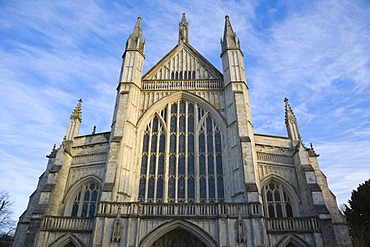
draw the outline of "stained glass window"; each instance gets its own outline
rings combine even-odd
[[[98,196],[100,192],[101,187],[98,185],[94,183],[90,183],[83,185],[81,189],[77,194],[73,202],[71,216],[74,217],[94,217],[96,213],[96,209],[98,198]]]
[[[289,196],[288,195],[284,189],[283,186],[272,182],[269,183],[263,187],[263,193],[266,216],[271,218],[282,217],[293,217],[292,203]]]
[[[167,104],[165,108],[155,114],[146,127],[143,137],[139,191],[139,200],[143,201],[176,202],[206,202],[223,201],[224,195],[224,189],[222,159],[222,151],[221,134],[218,126],[211,114],[198,105],[184,100],[180,100],[175,102]]]

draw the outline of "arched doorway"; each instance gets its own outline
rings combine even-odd
[[[71,242],[66,245],[63,247],[77,247],[72,243]]]
[[[158,227],[143,238],[140,242],[140,247],[216,247],[217,244],[213,237],[206,232],[198,226],[190,222],[181,220],[173,220],[175,221],[168,222]]]
[[[167,233],[161,237],[157,240],[155,242],[151,247],[206,247],[205,244],[193,235],[186,231],[182,229],[178,228]]]

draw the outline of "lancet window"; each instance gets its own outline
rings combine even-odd
[[[158,202],[209,202],[222,201],[224,198],[224,189],[222,159],[222,152],[221,135],[219,127],[211,115],[197,104],[183,100],[180,100],[169,104],[152,118],[144,131],[142,148],[141,163],[141,169],[139,189],[139,200],[149,202],[153,201]]]
[[[100,194],[101,187],[95,183],[91,182],[82,186],[81,190],[78,192],[73,202],[71,217],[94,217],[96,213],[98,199],[98,195]]]
[[[171,79],[175,80],[179,79],[180,80],[184,79],[185,80],[196,79],[195,76],[195,71],[174,71],[172,72],[171,73]]]
[[[292,203],[290,198],[288,194],[284,189],[282,185],[276,183],[270,182],[263,187],[263,193],[265,208],[266,216],[271,218],[282,217],[293,217]]]

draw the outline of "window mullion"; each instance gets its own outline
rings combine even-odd
[[[163,195],[164,202],[166,202],[168,201],[168,193],[169,173],[169,161],[170,147],[170,143],[171,129],[170,131],[171,125],[171,104],[167,104],[167,119],[166,123],[167,127],[166,129],[165,146],[165,155],[164,174],[164,192],[163,190],[164,196]]]
[[[199,203],[200,199],[200,181],[199,162],[199,134],[200,128],[198,128],[199,126],[199,120],[198,122],[199,116],[199,109],[197,104],[195,102],[194,107],[194,124],[195,122],[194,131],[194,177],[195,197],[195,202]]]
[[[159,158],[160,138],[161,140],[162,131],[160,131],[160,121],[158,118],[158,127],[157,138],[156,155],[155,167],[154,176],[154,187],[153,200],[156,201],[157,187],[158,174]]]
[[[184,183],[185,185],[184,190],[185,190],[184,192],[185,197],[184,199],[186,203],[188,200],[188,158],[189,154],[188,147],[189,146],[188,143],[189,128],[188,123],[188,102],[186,102],[185,107],[185,166]]]
[[[149,178],[151,159],[152,159],[151,154],[152,134],[153,136],[153,117],[150,122],[150,128],[148,146],[148,152],[147,167],[146,174],[145,185],[146,183],[145,190],[145,197],[144,201],[147,202],[148,198],[149,186]]]
[[[277,214],[277,209],[276,211],[277,204],[275,198],[276,184],[275,187],[272,191],[272,195],[273,203],[274,213],[275,217],[279,216]]]
[[[207,123],[208,113],[206,113],[205,121],[203,123],[204,127],[205,145],[205,168],[206,186],[206,202],[209,202],[209,179],[210,179],[208,171],[209,171],[208,165],[209,167],[208,160],[208,154],[209,156],[208,149],[208,131],[209,131],[207,127]]]
[[[82,187],[81,194],[79,200],[78,199],[79,203],[78,201],[79,205],[78,208],[77,217],[81,217],[83,205],[84,198],[83,200],[84,194],[85,189],[83,185]]]
[[[217,179],[219,175],[217,171],[216,160],[216,146],[215,142],[216,130],[216,126],[214,122],[215,121],[211,121],[213,122],[212,140],[213,150],[213,163],[214,177],[215,191],[215,198],[218,202],[218,184]]]
[[[176,121],[177,125],[176,134],[176,142],[175,167],[175,189],[174,187],[175,193],[175,202],[178,202],[178,181],[179,177],[178,176],[178,172],[179,148],[179,141],[180,143],[179,133],[180,125],[179,127],[180,119],[180,106],[181,102],[179,101],[177,101],[177,108]]]

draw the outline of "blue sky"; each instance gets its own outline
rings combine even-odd
[[[218,0],[188,1],[172,1],[164,0],[142,1],[0,1],[0,178],[0,190],[8,191],[14,204],[14,218],[18,217],[25,209],[30,195],[36,187],[38,179],[46,167],[47,157],[54,143],[59,146],[66,131],[69,118],[79,98],[83,99],[83,119],[80,134],[91,133],[93,126],[97,125],[97,131],[109,131],[123,52],[126,40],[132,31],[138,16],[142,16],[143,34],[146,41],[144,71],[148,70],[177,44],[177,33],[182,11],[188,15],[190,43],[221,71],[220,39],[223,35],[224,16],[229,15],[233,27],[241,41],[248,83],[253,121],[256,133],[287,136],[284,121],[284,97],[288,98],[298,120],[302,138],[308,147],[310,141],[320,155],[319,160],[321,168],[328,177],[329,186],[336,195],[339,204],[345,203],[358,185],[370,177],[370,2],[361,0],[309,1],[290,0],[284,1],[222,1]]]

